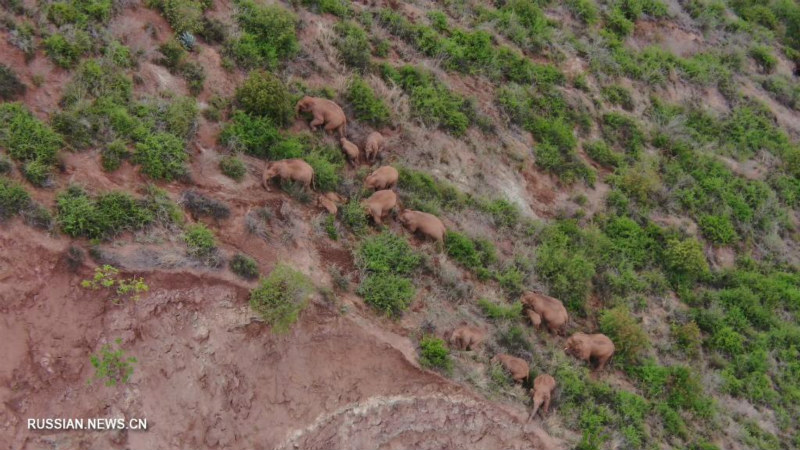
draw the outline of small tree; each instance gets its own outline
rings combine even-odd
[[[289,123],[294,113],[291,95],[282,81],[272,73],[261,70],[257,70],[250,73],[247,79],[236,91],[236,101],[243,110],[252,115],[269,117],[276,125],[283,126]]]
[[[650,342],[648,336],[630,313],[626,307],[616,307],[602,312],[599,322],[601,331],[609,337],[614,342],[616,349],[616,353],[625,360],[629,362],[635,361],[640,355],[644,351],[650,347]]]
[[[286,332],[297,320],[299,315],[306,306],[309,298],[313,291],[313,284],[304,274],[284,264],[279,264],[268,277],[261,280],[259,286],[251,291],[250,300],[250,305],[272,328],[274,332]]]
[[[91,383],[93,381],[104,380],[106,386],[115,386],[119,383],[127,383],[134,371],[134,364],[137,363],[137,359],[133,357],[126,357],[124,352],[120,347],[122,341],[119,338],[115,340],[116,349],[107,344],[102,347],[100,353],[96,355],[92,355],[90,359],[92,365],[95,369],[95,376],[87,382]]]

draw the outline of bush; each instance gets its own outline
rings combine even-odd
[[[449,256],[469,269],[476,272],[480,278],[488,278],[488,266],[492,264],[497,260],[496,251],[493,244],[489,241],[484,239],[476,240],[470,238],[463,234],[453,231],[446,231],[445,247],[448,255]]]
[[[491,201],[478,203],[478,207],[489,214],[493,220],[496,227],[510,227],[514,226],[519,222],[521,214],[518,206],[504,199],[496,199]]]
[[[214,233],[203,224],[199,224],[189,225],[184,232],[183,239],[187,246],[190,255],[200,259],[204,259],[213,256],[217,248]]]
[[[5,148],[11,158],[28,164],[23,171],[32,183],[39,185],[43,184],[56,160],[56,154],[63,144],[61,138],[51,128],[40,121],[19,103],[2,103],[0,107],[0,147]]]
[[[378,235],[368,238],[359,247],[357,255],[357,262],[362,269],[368,272],[383,274],[409,275],[420,265],[420,257],[413,250],[405,238],[388,231],[386,231]]]
[[[232,151],[241,151],[251,155],[270,160],[277,160],[289,158],[296,158],[302,156],[303,146],[296,138],[285,138],[271,120],[265,117],[253,117],[241,111],[236,111],[233,115],[231,122],[227,124],[220,135],[220,142]]]
[[[381,98],[377,97],[368,83],[358,76],[354,76],[349,82],[346,95],[347,101],[352,105],[356,119],[367,122],[376,127],[384,126],[390,121],[391,114],[389,109]]]
[[[478,305],[486,316],[491,319],[500,320],[517,320],[522,317],[523,306],[521,302],[517,301],[508,306],[497,304],[486,299],[478,299]]]
[[[219,166],[222,173],[232,179],[238,182],[242,181],[247,172],[246,166],[240,159],[235,156],[224,156],[220,161]]]
[[[80,58],[91,49],[91,40],[88,34],[81,30],[74,29],[67,35],[56,33],[51,35],[42,42],[45,49],[45,53],[52,59],[54,63],[63,68],[68,69],[74,67]]]
[[[399,175],[398,185],[401,189],[401,199],[409,207],[436,214],[440,208],[455,210],[462,210],[469,202],[469,197],[461,192],[451,184],[437,180],[427,173],[416,171],[401,166],[397,168]]]
[[[620,37],[624,38],[632,34],[634,29],[634,23],[626,17],[626,16],[620,8],[614,7],[609,13],[606,18],[606,27]]]
[[[282,81],[270,72],[262,71],[252,71],[243,84],[237,88],[235,96],[238,104],[244,111],[252,115],[266,117],[279,126],[284,126],[292,120],[294,113],[294,107],[291,96]]]
[[[273,331],[278,333],[288,331],[292,324],[296,322],[300,314],[305,308],[310,297],[313,292],[313,284],[304,274],[284,264],[278,264],[268,277],[261,279],[258,287],[251,291],[250,300],[251,307],[272,327]]]
[[[616,349],[615,353],[627,362],[632,363],[636,361],[642,353],[650,347],[650,342],[647,335],[636,320],[625,307],[617,307],[602,312],[599,321],[600,330],[605,334],[614,342]]]
[[[112,172],[116,170],[120,167],[123,160],[129,156],[129,152],[123,140],[117,139],[104,148],[101,153],[101,164],[104,170],[108,172]]]
[[[679,282],[692,282],[699,279],[705,278],[709,272],[708,265],[700,244],[696,239],[688,238],[682,241],[674,238],[668,240],[664,252],[664,264],[669,274],[673,276],[673,279]]]
[[[772,73],[776,68],[778,61],[776,57],[772,53],[769,47],[757,45],[752,47],[749,52],[750,55],[759,67],[762,72],[767,73]]]
[[[702,342],[701,332],[696,322],[692,321],[681,325],[672,325],[672,334],[675,339],[677,346],[690,357],[696,357],[699,353]]]
[[[584,144],[584,149],[588,156],[598,163],[606,166],[615,167],[619,167],[624,161],[624,157],[613,150],[602,140],[597,140]]]
[[[240,277],[249,280],[256,279],[259,275],[259,270],[258,265],[254,259],[246,255],[238,253],[229,261],[229,266],[231,271]]]
[[[432,336],[424,336],[420,342],[420,355],[419,362],[424,367],[441,370],[448,372],[452,369],[452,362],[449,353],[450,353],[443,340]]]
[[[497,342],[505,351],[507,353],[517,357],[528,359],[531,351],[533,347],[528,339],[524,330],[517,325],[512,325],[497,331]]]
[[[536,269],[538,276],[547,284],[551,296],[561,299],[570,310],[577,311],[583,311],[586,299],[592,287],[591,283],[596,271],[596,264],[587,252],[591,251],[591,244],[583,241],[589,237],[576,233],[574,223],[566,222],[548,229],[543,234],[542,241],[537,250]]]
[[[237,0],[238,11],[236,18],[243,31],[239,39],[231,42],[230,51],[239,64],[246,68],[265,67],[272,69],[276,68],[279,62],[294,56],[300,50],[296,35],[297,17],[289,11],[279,6],[262,6],[251,0]]]
[[[320,13],[328,13],[343,18],[349,17],[352,13],[352,8],[349,0],[302,0],[302,3]]]
[[[350,21],[344,21],[336,24],[334,28],[338,36],[335,45],[344,63],[348,66],[362,72],[366,71],[369,67],[371,52],[368,34],[357,23]]]
[[[624,110],[631,111],[634,107],[633,100],[629,90],[619,85],[613,85],[602,88],[602,94],[606,100],[615,105],[620,105]]]
[[[357,291],[358,294],[364,297],[365,302],[377,310],[389,316],[396,317],[400,316],[403,311],[408,308],[416,293],[413,284],[409,279],[396,275],[384,273],[378,273],[367,276],[360,285]]]
[[[336,191],[340,181],[339,171],[344,167],[344,160],[342,156],[342,152],[331,149],[325,149],[324,148],[315,151],[303,157],[303,160],[307,162],[313,169],[314,173],[314,180],[315,188],[323,192]]]
[[[629,155],[633,158],[637,158],[643,148],[645,140],[645,136],[634,119],[618,113],[608,113],[603,115],[602,130],[603,137],[610,143],[621,148]]]
[[[354,234],[359,235],[364,234],[368,228],[368,223],[366,213],[358,198],[354,197],[339,209],[342,223],[346,225]]]
[[[712,242],[719,245],[728,245],[733,243],[738,240],[738,237],[732,223],[728,217],[715,215],[706,215],[701,216],[698,224],[704,236]]]
[[[148,136],[144,141],[136,144],[136,149],[132,161],[141,165],[141,172],[151,178],[170,181],[188,176],[188,171],[184,163],[189,159],[184,147],[184,142],[173,134],[160,132]]]
[[[25,94],[26,87],[18,78],[15,72],[9,67],[4,64],[0,64],[0,100],[12,100]]]
[[[207,0],[154,0],[157,1],[167,20],[177,35],[187,32],[192,34],[202,30],[204,24],[203,19],[203,12],[210,6],[211,2]]]
[[[146,200],[135,198],[124,192],[108,192],[92,198],[81,188],[77,186],[71,186],[67,189],[59,193],[56,198],[56,206],[58,214],[58,221],[63,232],[72,237],[86,237],[92,239],[109,238],[125,231],[135,231],[143,228],[156,220],[153,204]]]
[[[591,25],[597,22],[598,16],[598,9],[594,0],[568,0],[566,3],[567,7],[573,15],[587,25]]]
[[[15,215],[20,214],[31,205],[31,198],[27,191],[19,184],[4,177],[0,177],[0,222],[9,218]]]
[[[230,209],[223,203],[213,199],[193,190],[189,190],[183,193],[181,204],[191,213],[192,217],[196,219],[202,217],[211,217],[217,220],[222,220],[227,219],[230,215]]]
[[[96,355],[92,355],[90,359],[91,364],[95,369],[95,373],[92,380],[97,381],[104,381],[105,386],[115,386],[119,383],[127,383],[134,371],[134,366],[137,362],[137,359],[133,357],[126,357],[125,352],[120,347],[122,340],[116,338],[116,350],[107,344],[102,347],[100,353]]]

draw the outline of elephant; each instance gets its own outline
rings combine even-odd
[[[397,205],[397,196],[392,190],[379,190],[374,193],[368,198],[361,201],[361,204],[367,211],[370,214],[377,225],[383,225],[382,218],[388,215],[392,209]]]
[[[557,334],[562,334],[568,322],[569,317],[566,309],[560,300],[542,294],[531,292],[527,292],[522,296],[521,301],[527,310],[527,314],[535,328],[538,328],[542,322],[545,322],[550,332]]]
[[[498,362],[503,365],[505,369],[509,371],[514,381],[521,383],[529,377],[529,365],[525,360],[506,354],[498,354],[491,360],[494,364]]]
[[[578,332],[571,335],[567,340],[564,351],[588,362],[593,358],[597,361],[597,365],[594,370],[598,371],[602,370],[615,352],[615,347],[613,342],[606,336],[602,334],[589,334]]]
[[[267,191],[271,191],[269,187],[269,181],[273,178],[277,176],[282,180],[290,180],[300,182],[306,190],[311,189],[314,175],[313,168],[307,163],[300,159],[287,159],[283,160],[266,162],[262,180],[262,185]]]
[[[390,166],[382,166],[374,171],[365,178],[365,188],[376,190],[388,189],[392,189],[396,187],[399,179],[399,174],[397,170]]]
[[[336,215],[338,211],[338,205],[344,203],[344,199],[338,194],[334,192],[328,192],[318,196],[317,201],[317,206],[320,206],[327,210],[331,215]]]
[[[445,333],[446,340],[452,345],[459,350],[466,351],[474,350],[483,342],[486,334],[484,330],[480,328],[472,326],[462,325],[449,332]]]
[[[425,236],[431,238],[441,244],[444,242],[445,234],[447,230],[445,226],[439,218],[431,214],[419,211],[410,210],[406,209],[398,216],[398,220],[412,233],[419,232]]]
[[[346,133],[346,117],[344,112],[341,107],[332,101],[324,98],[305,96],[296,104],[296,114],[303,112],[311,112],[313,116],[313,120],[309,124],[312,130],[316,130],[317,126],[324,125],[324,130],[330,133],[337,131],[340,138],[344,138]]]
[[[541,410],[542,415],[548,414],[552,393],[556,386],[556,382],[554,378],[547,374],[540,374],[533,380],[533,388],[529,391],[533,401],[533,408],[529,417],[528,420],[530,420]]]
[[[366,161],[370,163],[374,162],[379,154],[383,149],[385,145],[385,139],[381,133],[377,131],[374,131],[367,136],[364,147]]]
[[[346,138],[342,137],[340,141],[343,151],[352,167],[356,167],[359,161],[360,154],[360,150],[354,143],[350,141]]]

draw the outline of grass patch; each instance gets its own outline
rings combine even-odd
[[[23,172],[28,180],[35,185],[40,186],[46,183],[55,164],[57,154],[63,143],[59,135],[35,117],[21,103],[2,103],[0,107],[0,146],[4,147],[11,158],[23,163]]]
[[[478,305],[486,316],[491,319],[498,320],[517,320],[522,317],[523,306],[520,301],[515,302],[508,306],[495,303],[485,299],[478,299]]]
[[[352,105],[356,118],[377,127],[384,126],[388,124],[391,117],[391,112],[382,99],[377,96],[367,82],[359,76],[354,76],[348,84],[346,95],[347,101]]]

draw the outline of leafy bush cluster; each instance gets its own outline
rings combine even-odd
[[[219,162],[219,166],[222,173],[232,179],[238,182],[242,181],[247,172],[247,169],[243,161],[235,156],[228,155],[223,157]]]
[[[0,100],[13,100],[25,93],[26,87],[19,79],[14,71],[9,67],[4,64],[0,64]]]
[[[412,274],[420,264],[420,256],[414,252],[410,245],[404,238],[389,231],[385,231],[379,235],[368,238],[361,243],[357,253],[357,262],[362,271],[366,274],[357,292],[364,297],[365,301],[378,311],[390,316],[396,317],[401,315],[413,299],[416,292],[414,286],[408,276]]]
[[[490,274],[490,266],[494,264],[497,260],[496,250],[492,242],[484,238],[474,239],[455,231],[448,231],[446,235],[445,246],[448,256],[476,273],[479,279],[485,280],[489,278]]]
[[[204,13],[212,4],[212,0],[149,0],[152,6],[159,7],[176,34],[189,33],[196,33],[200,31],[204,28]]]
[[[177,38],[164,43],[159,46],[159,50],[164,56],[161,61],[172,73],[180,75],[186,80],[189,90],[192,94],[196,95],[202,92],[206,76],[203,66],[188,59],[188,53],[185,49],[186,45],[181,43]]]
[[[235,2],[237,9],[236,19],[242,31],[240,37],[228,43],[228,49],[230,53],[240,66],[247,68],[259,68],[274,69],[278,67],[279,63],[293,57],[299,50],[296,32],[298,20],[294,14],[280,6],[263,6],[252,0],[239,0]]]
[[[355,116],[358,120],[364,121],[376,127],[387,125],[391,117],[391,113],[389,109],[382,99],[376,95],[367,82],[359,76],[355,76],[350,81],[346,93],[346,99],[352,105]]]
[[[276,76],[270,72],[259,70],[250,73],[248,77],[243,84],[237,87],[235,96],[238,106],[245,112],[253,116],[266,117],[278,126],[283,126],[289,123],[294,115],[294,106],[291,96],[283,82]]]
[[[231,271],[240,277],[249,280],[253,280],[259,277],[259,268],[257,262],[252,258],[242,253],[238,253],[229,261],[229,266]]]
[[[188,190],[182,195],[181,204],[189,211],[193,218],[209,217],[218,220],[222,220],[227,219],[230,215],[230,209],[222,202],[211,198],[203,194],[193,190]]]
[[[314,290],[314,286],[309,278],[302,273],[284,264],[278,264],[268,276],[261,279],[258,287],[252,290],[250,296],[250,305],[275,332],[285,332],[296,322],[300,314],[306,306],[308,301]]]
[[[650,343],[649,338],[642,328],[635,319],[625,307],[617,307],[605,311],[600,315],[599,324],[601,332],[608,336],[615,343],[615,354],[627,362],[634,363],[641,354],[650,347]]]
[[[366,71],[369,67],[371,55],[371,47],[368,35],[360,25],[352,21],[344,21],[336,24],[334,29],[338,36],[335,45],[344,63],[348,66],[361,72]]]
[[[352,8],[350,0],[298,0],[304,5],[320,13],[326,13],[343,18],[346,18],[352,15]]]
[[[396,68],[384,63],[382,70],[384,78],[397,84],[409,95],[412,113],[427,124],[440,127],[456,135],[462,135],[469,126],[475,113],[470,104],[463,98],[452,92],[431,73],[421,68],[407,65]]]
[[[110,265],[102,265],[104,266],[95,268],[95,275],[90,279],[82,280],[81,287],[94,290],[104,289],[112,292],[110,299],[113,303],[118,304],[125,300],[129,300],[138,301],[140,294],[148,292],[149,288],[142,277],[134,276],[130,278],[124,278],[119,275],[120,270]]]
[[[523,306],[521,302],[517,301],[508,306],[496,303],[486,299],[478,299],[478,305],[486,316],[491,319],[498,320],[517,320],[522,317]]]
[[[32,201],[28,192],[18,183],[4,177],[0,177],[0,221],[3,221],[13,216],[20,214],[29,207]]]
[[[106,239],[126,231],[135,231],[157,222],[167,223],[176,220],[172,205],[159,191],[151,191],[146,197],[138,199],[124,192],[111,191],[93,197],[80,187],[73,185],[58,194],[56,198],[57,220],[63,232],[72,237],[86,237],[92,239]]]
[[[55,164],[57,154],[63,143],[61,137],[48,126],[35,117],[21,103],[2,103],[0,107],[0,147],[5,148],[9,156],[23,164],[22,169],[23,173],[28,180],[35,185],[40,186],[46,183]]]
[[[427,173],[401,166],[397,167],[399,176],[398,187],[401,200],[410,208],[436,214],[442,209],[458,211],[465,208],[471,201],[468,196],[449,183],[437,180]]]
[[[450,353],[443,340],[432,336],[426,336],[421,339],[419,344],[420,348],[420,355],[419,359],[421,366],[441,370],[448,373],[452,368],[452,361],[449,354]]]
[[[115,348],[108,344],[102,346],[99,354],[92,355],[90,359],[91,364],[95,369],[95,373],[91,381],[103,381],[106,386],[115,386],[120,383],[125,384],[133,374],[135,365],[139,361],[134,357],[127,357],[124,351],[121,347],[122,339],[115,339]]]

